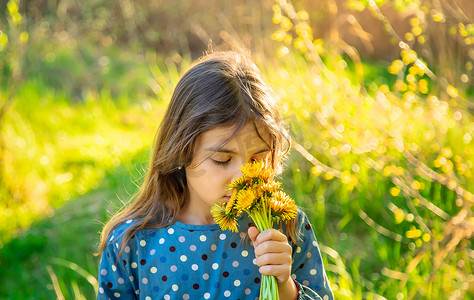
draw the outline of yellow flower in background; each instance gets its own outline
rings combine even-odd
[[[402,61],[400,60],[394,60],[391,65],[390,67],[389,65],[388,71],[392,74],[396,75],[403,69],[404,65]]]
[[[397,209],[395,212],[395,221],[398,225],[399,224],[402,222],[403,222],[404,218],[404,213],[401,209]]]
[[[406,237],[409,238],[413,239],[418,238],[422,235],[422,231],[421,230],[416,228],[417,227],[412,226],[411,229],[406,232]]]
[[[400,193],[400,187],[396,186],[397,187],[392,187],[390,190],[391,195],[395,197],[399,195]]]

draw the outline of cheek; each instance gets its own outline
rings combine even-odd
[[[197,188],[208,189],[218,189],[225,185],[226,181],[226,175],[225,168],[213,164],[209,162],[205,162],[196,168],[187,170],[187,179],[189,184]]]

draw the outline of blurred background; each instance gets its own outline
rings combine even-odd
[[[471,299],[474,294],[473,253],[474,129],[473,72],[474,50],[474,2],[470,0],[379,0],[217,1],[203,0],[171,1],[117,0],[1,0],[0,5],[0,299],[94,299],[97,292],[98,240],[103,223],[135,193],[145,174],[152,141],[175,84],[191,63],[208,49],[223,50],[244,47],[250,50],[274,92],[295,141],[281,179],[285,189],[309,215],[319,241],[329,278],[337,299]]]

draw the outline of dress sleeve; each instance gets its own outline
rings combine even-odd
[[[299,211],[299,217],[298,224],[300,236],[298,246],[293,245],[293,252],[292,277],[296,283],[298,288],[298,300],[316,299],[329,300],[333,300],[334,298],[323,264],[319,247],[313,229],[307,217],[303,212]]]
[[[97,297],[98,300],[119,299],[136,299],[136,293],[137,287],[134,287],[133,280],[129,264],[127,262],[132,261],[126,256],[130,256],[131,251],[129,245],[126,246],[121,257],[117,260],[120,249],[121,238],[116,238],[115,236],[120,233],[115,230],[111,234],[107,245],[101,254],[101,258],[99,266],[98,283],[99,281],[99,289]]]

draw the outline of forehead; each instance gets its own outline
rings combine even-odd
[[[253,123],[248,123],[240,130],[235,135],[235,126],[223,127],[217,127],[207,131],[201,135],[196,146],[196,151],[204,151],[213,150],[215,151],[221,149],[230,150],[237,153],[244,152],[260,151],[264,148],[269,148],[271,139],[269,133],[262,127],[257,125],[258,133]]]

